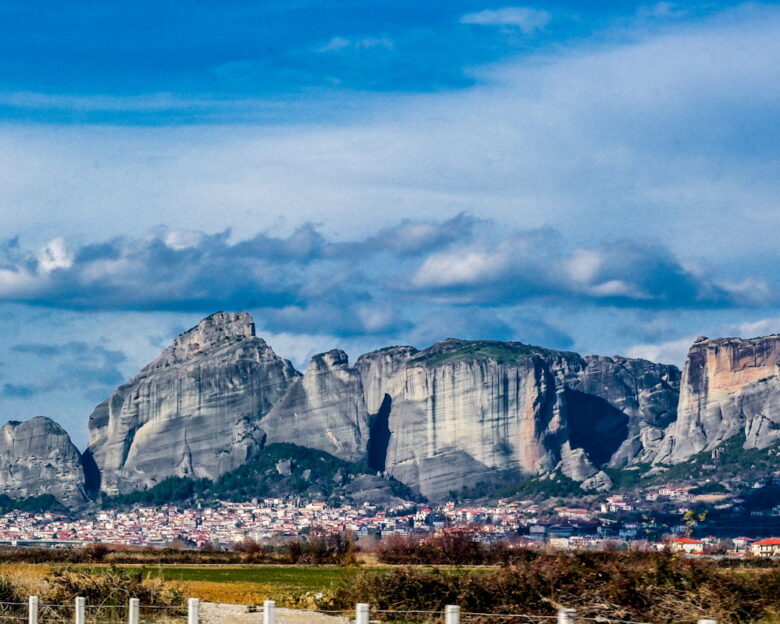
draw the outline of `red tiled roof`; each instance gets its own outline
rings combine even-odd
[[[780,538],[769,538],[754,542],[753,545],[764,546],[773,545],[780,546]]]
[[[688,544],[701,544],[702,542],[698,540],[693,539],[689,537],[683,537],[677,539],[673,541],[673,543]]]

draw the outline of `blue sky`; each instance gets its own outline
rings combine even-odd
[[[780,229],[780,7],[771,3],[534,3],[362,1],[358,2],[0,2],[0,334],[0,415],[11,420],[47,414],[62,422],[83,446],[86,418],[94,405],[149,360],[177,333],[216,309],[249,310],[273,348],[303,369],[312,354],[339,345],[352,356],[390,343],[423,346],[446,337],[508,339],[589,353],[634,355],[679,364],[695,335],[759,335],[780,331],[777,240]]]

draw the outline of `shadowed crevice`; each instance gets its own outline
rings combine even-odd
[[[379,472],[385,472],[387,453],[391,433],[389,427],[389,417],[392,405],[392,399],[389,394],[385,394],[379,410],[374,419],[370,429],[368,445],[368,464],[370,468]]]

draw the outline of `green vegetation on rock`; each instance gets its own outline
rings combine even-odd
[[[487,341],[489,340],[470,341],[455,339],[447,339],[416,355],[410,362],[423,364],[427,366],[435,366],[453,361],[485,358],[493,360],[501,364],[518,364],[527,360],[529,356],[535,355],[546,356],[555,356],[567,358],[580,358],[577,354],[569,352],[561,352],[515,342]]]
[[[581,496],[587,493],[580,488],[579,483],[562,474],[554,473],[550,476],[528,479],[497,491],[492,497],[499,498],[513,497],[522,498],[526,497],[535,498],[548,498]]]
[[[63,512],[67,510],[53,495],[47,494],[21,499],[14,499],[4,494],[0,494],[0,514],[4,514],[15,510],[32,513],[53,512]]]
[[[346,495],[344,489],[356,476],[376,474],[371,469],[361,463],[351,463],[337,458],[323,451],[287,443],[269,444],[258,457],[234,470],[224,474],[216,480],[170,477],[151,488],[105,499],[102,504],[107,507],[120,507],[137,504],[156,505],[193,499],[212,500],[246,501],[255,498],[297,495],[304,499],[330,500],[333,504]],[[400,482],[388,478],[387,485],[391,493],[400,498],[413,498],[414,494]]]

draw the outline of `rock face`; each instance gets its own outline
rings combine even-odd
[[[263,420],[261,426],[266,433],[268,442],[288,442],[322,450],[342,459],[355,462],[365,459],[368,440],[368,420],[360,375],[357,369],[349,367],[347,354],[339,350],[333,350],[312,358],[304,376],[294,380],[286,393]]]
[[[598,438],[606,442],[603,453],[592,447],[593,458],[598,464],[607,463],[616,467],[623,467],[637,460],[645,461],[655,450],[655,446],[663,435],[663,430],[675,420],[680,386],[680,370],[673,366],[653,363],[646,360],[617,357],[587,356],[585,368],[568,387],[568,404],[570,413],[577,416],[572,418],[574,442],[578,446],[585,445],[576,438]],[[617,450],[607,455],[617,439],[622,439]],[[598,429],[592,429],[592,423],[597,423]],[[584,427],[576,427],[576,423],[581,423]]]
[[[564,358],[539,351],[514,350],[498,343],[483,343],[480,347],[464,341],[447,340],[421,352],[408,348],[385,350],[361,356],[356,365],[367,385],[367,405],[372,417],[371,440],[379,439],[383,444],[373,443],[369,462],[375,469],[384,471],[431,498],[445,498],[449,491],[497,478],[503,473],[534,474],[540,470],[553,469],[560,460],[560,447],[565,439],[566,424],[555,379],[550,372],[550,359],[563,368],[569,364]]]
[[[442,498],[450,491],[501,477],[514,479],[559,468],[570,477],[581,481],[596,473],[598,464],[626,462],[642,450],[641,442],[626,444],[629,435],[638,440],[644,427],[664,424],[673,414],[679,370],[638,360],[618,358],[583,358],[573,353],[558,352],[515,343],[473,342],[450,339],[421,352],[409,347],[394,347],[361,356],[356,365],[362,378],[371,425],[369,464],[377,470],[384,471],[429,497]]]
[[[716,339],[698,338],[689,351],[684,370],[677,419],[668,427],[664,439],[659,443],[654,458],[655,463],[678,463],[701,451],[711,450],[733,436],[742,433],[745,437],[745,448],[766,448],[780,438],[780,334],[755,339],[726,338]]]
[[[113,494],[153,485],[170,475],[215,478],[257,456],[267,443],[286,442],[318,449],[350,462],[365,462],[374,472],[391,476],[432,499],[441,499],[461,489],[560,471],[593,492],[609,489],[612,481],[602,467],[624,467],[641,462],[672,463],[713,447],[741,432],[747,447],[762,448],[780,439],[780,335],[757,339],[698,339],[692,348],[683,374],[677,368],[637,359],[580,355],[509,342],[446,340],[421,351],[409,346],[391,347],[363,355],[352,368],[344,351],[336,350],[314,356],[303,376],[256,335],[250,315],[217,313],[182,335],[155,360],[96,409],[90,418],[90,445],[83,458],[88,486]],[[289,466],[280,463],[275,469],[281,475]]]
[[[68,435],[59,425],[50,419],[42,416],[23,422],[9,421],[0,430],[0,492],[17,499],[46,494],[51,494],[66,506],[76,506],[86,501],[84,475],[81,456]]]
[[[85,458],[89,486],[111,495],[153,485],[170,476],[204,477],[213,479],[251,459],[265,444],[259,422],[283,396],[299,375],[288,361],[277,356],[263,340],[255,336],[254,322],[248,314],[220,313],[208,317],[174,340],[173,344],[129,382],[118,388],[109,399],[97,406],[89,420],[89,445]]]

